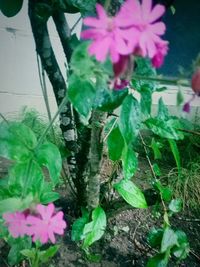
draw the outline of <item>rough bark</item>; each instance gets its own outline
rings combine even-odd
[[[45,70],[52,85],[57,105],[60,105],[61,102],[66,95],[66,83],[63,77],[55,56],[51,43],[48,32],[47,25],[47,21],[42,19],[36,15],[36,6],[38,2],[33,0],[29,0],[29,9],[28,11],[32,29],[33,34],[36,46],[36,50],[41,59],[42,64]],[[75,154],[78,150],[77,141],[77,135],[74,121],[74,117],[72,108],[70,102],[68,102],[60,114],[60,125],[65,142],[67,149],[71,150],[71,155],[68,159],[69,167],[71,176],[75,179],[76,163]]]
[[[103,129],[106,117],[106,113],[99,111],[94,110],[92,115],[91,134],[91,141],[90,146],[89,161],[88,190],[87,205],[89,210],[96,208],[99,204],[100,182],[100,173],[102,158],[103,141],[102,134]]]

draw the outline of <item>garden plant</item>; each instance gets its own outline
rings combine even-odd
[[[153,5],[151,0],[102,1],[90,0],[28,0],[28,11],[38,58],[51,83],[59,110],[52,116],[48,104],[48,97],[44,94],[49,114],[50,122],[38,137],[30,127],[23,123],[8,120],[1,115],[2,119],[0,126],[0,155],[12,161],[7,176],[0,179],[0,237],[10,245],[9,264],[14,265],[25,259],[31,267],[43,266],[60,249],[56,242],[58,235],[64,235],[71,227],[71,239],[81,244],[81,248],[89,259],[98,259],[97,255],[93,255],[90,248],[97,241],[103,237],[110,217],[128,204],[131,208],[146,209],[155,204],[162,206],[163,223],[160,228],[154,228],[147,237],[149,244],[158,251],[147,262],[147,267],[167,266],[171,258],[175,257],[178,263],[188,256],[190,249],[186,234],[180,229],[173,229],[170,222],[171,217],[182,209],[182,200],[174,197],[171,189],[159,180],[159,167],[155,161],[163,156],[159,139],[168,143],[177,166],[178,175],[181,176],[181,164],[177,141],[184,139],[186,130],[184,124],[179,118],[170,114],[162,98],[159,99],[157,114],[152,113],[152,97],[154,93],[167,90],[167,85],[192,86],[193,92],[192,98],[186,104],[180,91],[177,96],[177,106],[185,112],[190,112],[190,105],[194,98],[198,98],[200,93],[200,73],[197,60],[191,80],[175,78],[167,78],[157,74],[155,70],[162,65],[169,49],[168,41],[162,38],[167,28],[161,20],[165,10],[164,5],[159,4]],[[62,169],[65,174],[65,180],[70,188],[71,195],[76,205],[76,218],[72,226],[70,226],[61,207],[55,204],[59,197],[58,188],[63,182],[61,174]],[[66,58],[67,81],[63,78],[52,47],[47,27],[49,17],[53,18]],[[134,181],[134,176],[138,168],[138,142],[142,145],[151,173],[151,189],[142,191]],[[80,12],[83,19],[83,25],[80,41],[72,31],[68,25],[64,14]],[[0,0],[0,7],[3,14],[9,17],[15,16],[21,9],[24,0]],[[59,116],[64,148],[61,152],[56,144],[45,138],[53,129],[53,124]],[[105,155],[112,163],[112,175],[106,180],[102,178],[103,168],[103,159]],[[148,144],[144,140],[145,130],[151,138]],[[152,160],[150,154],[154,155]]]

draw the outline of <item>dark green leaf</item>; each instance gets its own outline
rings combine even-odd
[[[88,223],[84,226],[83,234],[85,237],[83,245],[83,249],[87,248],[88,247],[93,243],[101,238],[105,231],[106,225],[106,215],[104,211],[101,207],[98,207],[94,209],[92,213],[92,221]]]
[[[166,251],[170,248],[171,248],[176,245],[177,245],[177,236],[176,234],[171,228],[167,227],[164,232],[161,244],[161,253],[167,252]]]
[[[129,146],[125,145],[122,155],[122,162],[124,177],[126,179],[131,179],[135,173],[137,169],[138,164],[138,160],[135,151]]]
[[[128,93],[128,89],[121,90],[117,91],[108,89],[105,81],[103,82],[97,82],[97,91],[94,106],[92,106],[96,109],[103,111],[112,111],[118,107],[119,106],[120,106],[124,99],[126,97]]]
[[[156,248],[154,247],[159,247],[161,244],[162,239],[163,235],[163,229],[159,228],[157,229],[153,228],[148,235],[147,239],[148,243],[152,246],[150,247]]]
[[[149,260],[147,264],[147,267],[166,267],[168,263],[168,256],[167,258],[165,254],[157,254],[157,255],[153,257],[150,259]]]
[[[161,159],[162,157],[160,150],[160,147],[158,141],[157,143],[153,137],[151,143],[151,147],[153,150],[154,154],[154,158],[157,159]]]
[[[180,89],[177,94],[177,106],[179,106],[183,103],[184,99],[183,95]]]
[[[137,100],[131,95],[128,95],[124,100],[122,105],[120,114],[119,123],[119,127],[122,134],[127,144],[129,144],[134,141],[135,141],[136,137],[137,137],[140,126],[141,121],[140,114],[140,107]]]
[[[145,121],[146,126],[153,132],[161,137],[171,139],[179,140],[184,138],[184,135],[181,131],[177,130],[181,128],[181,125],[178,119],[170,119],[166,121],[155,118],[150,118]]]
[[[144,196],[142,192],[134,183],[129,180],[125,180],[123,179],[118,183],[114,185],[114,187],[121,196],[122,196],[124,200],[132,206],[136,208],[147,208],[147,204]]]
[[[152,89],[146,86],[142,86],[140,91],[141,97],[140,103],[141,111],[145,116],[150,116],[151,114],[152,97]]]
[[[21,161],[27,161],[32,155],[32,151],[36,145],[37,141],[35,135],[30,128],[21,123],[13,122],[5,123],[7,122],[2,122],[0,125],[0,155],[4,157],[12,160]]]
[[[85,0],[68,0],[69,4],[74,6],[78,8],[82,14],[86,14],[84,13],[88,14],[86,13],[91,12],[93,11],[93,13],[95,9],[95,5],[97,1],[98,0],[89,0],[91,1]]]
[[[153,185],[154,185],[155,188],[159,190],[160,193],[162,198],[164,199],[162,200],[169,201],[170,201],[172,196],[172,192],[170,188],[165,186],[165,187],[163,186],[159,180],[158,180],[156,181],[155,181]]]
[[[171,200],[171,201],[169,205],[169,208],[171,211],[176,213],[181,211],[182,209],[183,203],[181,199],[175,199]]]
[[[89,214],[86,210],[82,210],[82,217],[78,219],[73,223],[72,228],[72,240],[75,241],[79,241],[83,239],[84,238],[83,231],[85,226],[89,221]]]
[[[4,15],[8,17],[12,17],[16,15],[21,9],[23,4],[23,0],[0,0],[0,9]]]
[[[96,93],[96,91],[94,87],[94,84],[88,80],[84,80],[75,75],[71,75],[69,81],[68,95],[70,100],[74,107],[80,114],[86,118],[88,118],[88,117],[90,113],[95,99]]]
[[[171,150],[173,154],[174,158],[175,159],[179,174],[180,176],[181,172],[181,164],[179,151],[177,145],[175,141],[171,139],[168,139],[168,141],[170,145]]]
[[[108,148],[108,150],[109,158],[114,161],[119,160],[121,158],[123,147],[124,149],[124,141],[118,126],[116,127],[114,127],[112,131],[110,133],[107,140]]]
[[[35,154],[35,158],[40,165],[42,166],[46,166],[48,168],[50,175],[50,177],[52,181],[54,186],[57,184],[58,184],[61,170],[62,166],[62,161],[60,153],[57,147],[53,144],[49,142],[45,142],[47,143],[42,144],[36,152]]]
[[[168,120],[169,118],[169,114],[167,106],[165,105],[162,99],[163,98],[160,98],[158,104],[158,111],[157,118],[161,120]]]
[[[158,165],[159,164],[154,163],[153,166],[152,166],[156,176],[161,176],[161,171]]]

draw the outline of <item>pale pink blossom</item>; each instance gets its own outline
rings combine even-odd
[[[32,236],[34,242],[39,239],[41,243],[47,243],[50,238],[51,243],[55,243],[55,234],[62,235],[64,234],[64,230],[66,227],[66,223],[63,219],[63,212],[59,211],[58,213],[55,213],[55,207],[52,203],[47,206],[46,206],[39,204],[36,208],[37,212],[36,216],[34,215],[30,215],[28,216],[26,221],[29,227],[28,231],[27,232],[28,235]]]
[[[127,55],[132,53],[133,48],[134,44],[134,40],[137,40],[136,36],[139,32],[137,30],[126,28],[128,29],[120,29],[120,21],[117,17],[108,17],[103,7],[99,4],[97,4],[96,7],[98,18],[92,17],[88,17],[83,20],[83,22],[86,26],[90,26],[92,28],[84,30],[81,34],[82,39],[89,39],[93,40],[88,49],[90,55],[95,55],[96,59],[101,62],[105,61],[106,57],[110,55],[112,62],[115,63],[119,61],[120,55]]]
[[[136,50],[138,51],[138,48],[143,57],[147,56],[152,59],[157,53],[157,46],[164,41],[159,37],[165,33],[165,23],[156,21],[164,14],[165,10],[164,6],[159,4],[155,5],[152,10],[152,0],[142,0],[142,4],[137,0],[127,0],[122,6],[116,18],[121,27],[130,27],[134,29],[134,32],[138,32],[136,36],[137,40],[137,46]],[[132,44],[132,48],[134,49],[136,45],[135,46],[135,39]]]
[[[13,213],[5,213],[3,214],[3,218],[5,221],[7,226],[10,233],[14,238],[21,237],[22,237],[26,234],[27,230],[26,219],[25,214],[22,212],[15,212]]]

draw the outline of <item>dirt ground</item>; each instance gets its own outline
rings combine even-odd
[[[72,203],[63,201],[59,202],[63,204],[63,210],[66,215],[66,219],[68,223],[68,229],[63,238],[58,238],[60,249],[54,258],[48,266],[53,267],[127,267],[131,266],[142,267],[146,266],[148,258],[156,254],[157,251],[149,246],[146,239],[147,234],[152,227],[159,227],[162,223],[162,218],[158,219],[152,217],[152,212],[153,207],[144,210],[134,209],[124,211],[112,218],[108,223],[106,233],[102,239],[92,246],[91,251],[92,253],[101,255],[101,259],[100,262],[89,262],[85,257],[80,248],[80,244],[77,244],[71,240],[71,226],[75,218],[73,218]],[[176,265],[174,258],[171,258],[170,267],[178,266],[183,267],[196,267],[200,266],[200,215],[185,210],[171,218],[171,225],[173,229],[180,229],[186,232],[189,239],[191,250],[189,257],[185,261],[178,265]],[[144,189],[147,185],[145,178],[147,174],[146,162],[144,160],[139,167],[140,169],[139,174],[136,179],[138,184]],[[0,240],[0,267],[8,267],[6,255],[7,246]],[[6,174],[8,163],[4,161],[0,160],[0,177],[2,177]],[[24,262],[23,267],[27,266]]]

